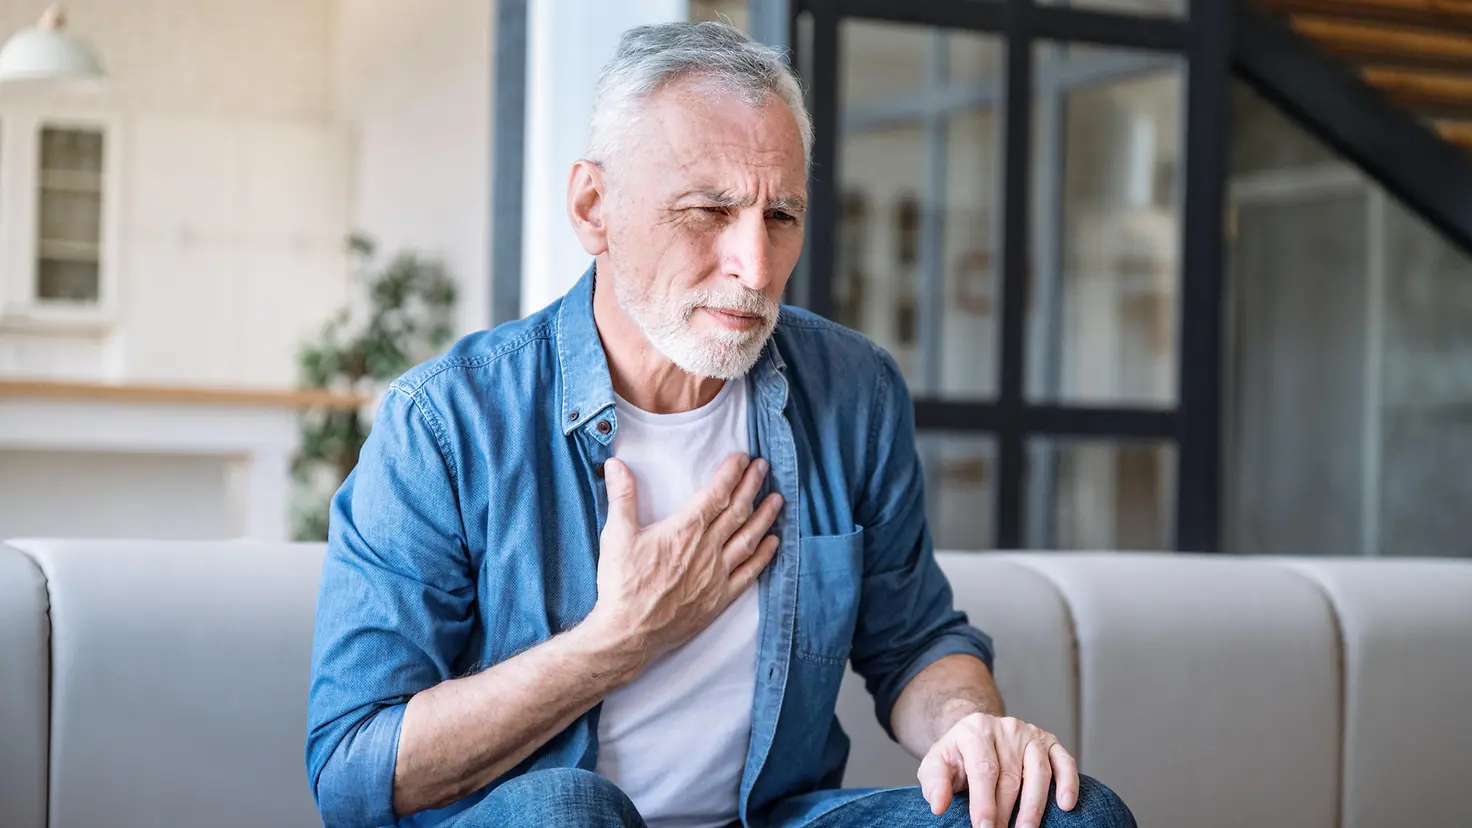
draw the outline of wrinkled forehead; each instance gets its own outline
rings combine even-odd
[[[743,188],[752,185],[779,189],[784,197],[802,196],[806,189],[806,156],[796,116],[781,98],[773,94],[755,106],[732,93],[702,88],[698,83],[675,83],[651,95],[633,123],[625,154],[631,166],[644,175],[656,176],[661,190],[678,182],[679,187]]]

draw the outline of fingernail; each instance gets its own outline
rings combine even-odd
[[[741,454],[739,462],[740,466],[743,470],[750,464],[751,460],[750,456],[745,454]]]

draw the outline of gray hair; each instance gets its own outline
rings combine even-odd
[[[773,94],[787,104],[796,119],[803,143],[805,158],[810,158],[814,132],[800,83],[781,53],[748,37],[743,31],[723,22],[676,22],[636,27],[624,33],[614,58],[603,68],[595,92],[595,103],[591,120],[588,159],[606,167],[620,151],[631,126],[638,121],[643,103],[667,84],[686,77],[697,78],[706,91],[730,95],[749,106],[762,106]]]

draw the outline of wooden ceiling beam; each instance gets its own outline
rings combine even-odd
[[[1444,140],[1463,149],[1472,149],[1472,121],[1460,120],[1440,120],[1433,123],[1436,131]]]
[[[1292,29],[1325,51],[1339,56],[1373,60],[1399,66],[1432,67],[1472,71],[1472,34],[1427,31],[1308,15],[1295,15],[1288,22]]]
[[[1304,14],[1425,26],[1440,29],[1472,30],[1472,0],[1259,0],[1258,5],[1265,10],[1282,15]]]
[[[1472,116],[1472,75],[1441,73],[1379,65],[1361,66],[1360,73],[1369,84],[1379,89],[1397,102],[1412,109],[1465,111]]]

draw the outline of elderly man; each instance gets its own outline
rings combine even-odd
[[[991,642],[955,611],[926,528],[910,398],[891,358],[857,333],[777,302],[802,248],[810,125],[798,83],[780,57],[725,24],[650,26],[628,32],[599,82],[588,157],[573,166],[566,199],[571,223],[594,266],[561,300],[529,318],[469,337],[391,385],[358,465],[335,499],[317,617],[307,754],[310,782],[327,825],[574,826],[919,826],[1133,826],[1131,815],[1107,788],[1081,775],[1054,735],[1006,716],[990,672]],[[840,790],[849,745],[833,714],[846,661],[866,679],[881,724],[919,760],[918,789]]]

